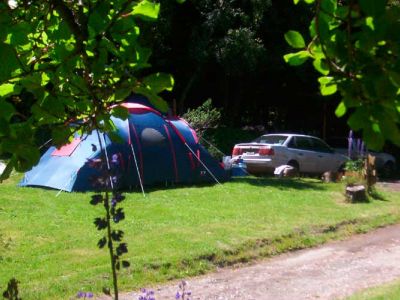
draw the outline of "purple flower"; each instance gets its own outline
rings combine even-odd
[[[77,298],[82,298],[86,296],[86,294],[84,292],[80,291],[77,293]]]
[[[143,288],[141,290],[142,295],[139,296],[138,300],[156,300],[154,296],[154,291],[150,290],[147,290]]]
[[[179,292],[177,292],[175,296],[175,299],[180,299],[180,295],[181,296]]]
[[[93,293],[89,292],[87,294],[86,292],[86,297],[89,298],[93,298]]]

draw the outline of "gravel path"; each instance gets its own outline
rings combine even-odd
[[[234,268],[225,268],[211,274],[189,279],[189,288],[193,294],[192,299],[238,299],[242,300],[265,299],[339,299],[350,295],[359,290],[368,287],[382,284],[400,277],[400,224],[376,230],[366,234],[355,236],[345,241],[329,243],[319,247],[294,252],[257,262],[253,265]],[[177,282],[153,289],[157,300],[166,299],[173,299],[177,289]],[[119,296],[123,300],[137,300],[140,294],[133,292]]]

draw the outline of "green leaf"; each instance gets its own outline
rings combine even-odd
[[[43,72],[41,75],[41,85],[44,86],[50,81],[50,77],[45,73]]]
[[[20,93],[21,89],[21,87],[20,86],[15,84],[6,83],[1,85],[0,86],[0,97],[4,97],[11,96],[11,95]]]
[[[317,33],[316,30],[316,22],[315,18],[310,22],[309,29],[310,35],[311,37],[315,37]]]
[[[305,42],[302,36],[299,32],[291,30],[286,33],[285,33],[284,37],[287,42],[291,47],[296,48],[304,48],[305,46]]]
[[[357,131],[358,130],[369,127],[370,126],[369,121],[368,122],[370,116],[369,115],[367,109],[364,107],[358,107],[355,111],[355,112],[351,114],[348,120],[348,124],[352,129]]]
[[[326,85],[332,83],[333,80],[334,82],[334,77],[330,76],[322,76],[324,77],[319,77],[318,80],[320,84],[322,84]]]
[[[9,176],[10,176],[15,164],[15,159],[11,159],[7,164],[6,167],[0,176],[0,183],[5,180],[9,178]]]
[[[341,6],[337,7],[337,8],[335,12],[335,14],[338,18],[345,19],[348,15],[349,11],[349,7],[347,6]]]
[[[160,4],[147,0],[143,0],[137,4],[133,9],[132,14],[141,18],[145,20],[156,20],[158,17],[160,9]]]
[[[16,158],[17,163],[15,169],[19,172],[24,172],[28,170],[38,162],[40,158],[40,153],[37,147],[29,145],[21,145],[22,150],[24,151],[18,151]]]
[[[92,37],[104,31],[106,28],[108,24],[108,19],[109,21],[108,15],[110,8],[109,1],[103,1],[98,5],[97,5],[91,14],[90,14],[88,22],[89,31]]]
[[[385,9],[387,4],[387,0],[359,0],[359,3],[361,8],[367,15],[372,16],[378,16],[385,12]]]
[[[337,7],[337,1],[335,0],[322,0],[321,3],[321,7],[323,11],[329,13],[333,15]]]
[[[30,24],[27,22],[21,22],[11,27],[9,31],[10,32],[5,42],[17,47],[18,46],[26,45],[31,43],[28,37],[29,34],[32,30],[31,26],[34,24]]]
[[[294,4],[297,5],[298,4],[300,0],[293,0]]]
[[[174,81],[173,77],[169,74],[163,73],[155,73],[157,74],[152,74],[148,76],[143,79],[143,83],[148,86],[149,89],[153,92],[157,94],[165,90],[170,91],[172,91],[174,85]]]
[[[335,94],[337,91],[337,85],[335,84],[331,85],[321,85],[320,88],[321,93],[323,96],[327,96]]]
[[[394,85],[398,88],[400,88],[400,73],[393,71],[389,71],[388,73],[390,81],[391,81],[393,85]]]
[[[328,75],[330,71],[327,65],[324,60],[320,59],[316,59],[313,61],[313,65],[315,69],[323,75]]]
[[[14,114],[15,112],[15,110],[12,104],[9,103],[3,99],[0,99],[0,117],[6,120],[7,121],[9,121]]]
[[[378,124],[373,124],[366,127],[364,128],[363,133],[363,139],[367,145],[369,149],[376,150],[376,151],[381,150],[384,144],[384,139],[380,131],[376,131],[380,128]]]
[[[61,126],[53,128],[52,129],[52,134],[53,142],[56,146],[60,146],[64,145],[69,142],[69,139],[72,135],[72,128],[70,127]]]
[[[366,18],[365,21],[366,26],[370,28],[370,29],[374,31],[375,30],[374,19],[374,18],[370,16]]]
[[[336,116],[340,118],[340,117],[344,116],[347,110],[347,109],[343,101],[341,102],[340,102],[335,111]]]
[[[300,51],[296,53],[291,53],[284,55],[284,58],[285,62],[292,66],[298,66],[304,63],[310,56],[311,55],[307,52],[309,51]]]
[[[308,4],[313,4],[315,1],[316,0],[303,0]]]
[[[162,99],[162,98],[150,90],[145,87],[137,87],[134,92],[142,95],[148,98],[149,101],[158,109],[163,112],[167,112],[169,108],[169,107],[166,101]]]
[[[6,44],[0,43],[0,57],[2,58],[0,70],[0,82],[4,81],[10,78],[12,73],[21,68],[12,46]]]
[[[176,0],[177,2],[177,3],[181,4],[185,2],[187,0]]]
[[[129,114],[128,109],[124,107],[120,106],[115,106],[111,111],[112,116],[116,117],[117,118],[121,118],[119,119],[126,120],[128,118]]]
[[[92,51],[88,50],[86,50],[86,53],[88,57],[94,57],[94,53]]]
[[[334,78],[333,77],[323,76],[325,77],[321,77],[317,80],[320,82],[320,90],[322,95],[325,96],[331,95],[337,92],[337,86],[334,82]]]

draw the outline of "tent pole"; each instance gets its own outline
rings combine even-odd
[[[145,197],[145,194],[142,180],[139,170],[137,161],[134,149],[132,143],[130,143],[132,153],[133,153],[134,160],[136,168],[137,173],[138,175],[139,181],[141,188],[143,196]]]
[[[209,169],[202,161],[197,155],[190,147],[185,141],[184,143],[185,145],[197,159],[208,172],[218,184],[221,184],[211,171]]]
[[[178,136],[182,142],[196,158],[202,165],[212,177],[218,184],[221,184],[211,171],[209,169],[196,154],[187,143],[186,141],[181,134],[174,124],[172,124],[172,122],[164,119],[167,124],[169,124]]]
[[[62,193],[60,192],[65,191],[65,187],[68,186],[74,177],[72,174],[69,181],[67,181],[67,182],[64,186],[64,187],[60,189],[58,193],[57,192],[56,197],[57,197]],[[75,174],[76,176],[77,171]]]

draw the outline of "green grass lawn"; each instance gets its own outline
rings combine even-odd
[[[400,299],[400,281],[396,280],[396,281],[377,287],[372,288],[364,290],[348,298],[347,300],[396,300]]]
[[[127,194],[127,199],[123,204],[127,218],[119,224],[125,232],[124,240],[128,243],[129,253],[124,257],[131,262],[131,268],[121,272],[120,283],[122,290],[131,290],[177,278],[185,278],[212,270],[216,267],[251,260],[285,251],[312,246],[334,238],[340,238],[353,233],[400,221],[400,193],[383,193],[385,200],[373,200],[368,203],[349,204],[344,201],[342,184],[324,184],[312,179],[280,180],[273,178],[236,179],[222,185],[151,190],[144,199],[140,192]],[[20,282],[22,299],[71,299],[79,289],[99,293],[104,286],[111,287],[108,255],[105,249],[99,250],[96,245],[101,235],[93,226],[93,219],[103,213],[101,207],[94,207],[89,204],[91,194],[63,193],[56,197],[57,191],[15,187],[21,175],[13,175],[11,179],[0,185],[0,287],[3,291],[8,280],[15,276]]]

